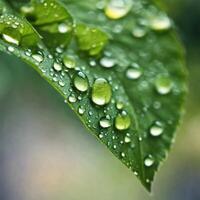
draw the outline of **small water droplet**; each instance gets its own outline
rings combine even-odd
[[[53,66],[54,70],[58,71],[58,72],[62,70],[62,65],[56,62],[53,64]]]
[[[59,83],[60,86],[63,87],[65,86],[65,82],[60,80]]]
[[[110,102],[112,94],[111,86],[110,85],[107,81],[107,80],[103,78],[99,78],[97,79],[96,79],[93,85],[92,90],[92,101],[96,104],[102,106],[108,104]]]
[[[116,62],[113,58],[105,57],[103,57],[100,61],[101,66],[102,66],[106,68],[111,68],[115,66]]]
[[[11,46],[9,46],[8,49],[8,51],[12,53],[13,52],[15,51],[15,48]]]
[[[110,119],[104,117],[102,118],[101,118],[99,123],[102,128],[109,128],[111,126],[111,122]]]
[[[74,103],[78,100],[77,99],[74,95],[71,94],[68,98],[68,99],[70,103]]]
[[[84,92],[88,90],[89,85],[87,76],[83,73],[82,72],[78,72],[74,77],[74,84],[75,88],[81,92]]]
[[[124,152],[122,152],[121,155],[123,158],[126,156]]]
[[[126,75],[128,79],[136,80],[137,79],[141,77],[142,73],[141,69],[139,68],[129,67],[126,72]]]
[[[99,134],[99,138],[101,139],[105,136],[102,134],[103,133]]]
[[[147,30],[145,28],[139,27],[135,27],[132,32],[133,36],[137,38],[142,38],[143,37],[147,34]]]
[[[163,76],[159,76],[156,80],[155,83],[156,89],[159,94],[164,95],[165,95],[171,92],[173,85],[171,79],[168,77]]]
[[[124,105],[123,103],[119,101],[119,102],[116,103],[116,108],[119,110],[123,109]]]
[[[32,57],[33,59],[40,63],[44,60],[43,56],[40,54],[33,54]]]
[[[67,33],[70,29],[71,31],[71,27],[69,27],[66,23],[62,23],[58,25],[58,31],[61,33]]]
[[[83,115],[85,112],[85,108],[82,106],[81,105],[78,109],[78,113],[81,115]]]
[[[126,111],[122,111],[122,113],[118,114],[115,120],[115,125],[116,129],[121,130],[125,130],[129,128],[131,124],[131,120],[129,115]]]
[[[150,154],[146,159],[145,157],[144,164],[146,167],[150,167],[154,164],[154,160],[152,156]]]
[[[130,143],[131,141],[131,140],[130,136],[126,135],[128,136],[125,136],[124,142],[126,143]]]

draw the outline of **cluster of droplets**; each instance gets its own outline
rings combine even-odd
[[[51,71],[52,80],[58,83],[60,87],[65,87],[65,81],[59,77],[64,78],[66,72],[73,70],[75,71],[72,77],[73,88],[82,93],[88,92],[90,85],[87,75],[81,71],[76,69],[77,64],[73,56],[64,55],[62,59],[54,62]],[[112,115],[105,115],[99,119],[99,126],[103,129],[108,129],[114,125],[114,128],[120,132],[126,132],[131,126],[132,121],[130,115],[124,108],[123,102],[117,100],[116,107],[118,112],[113,120]],[[109,104],[112,99],[112,87],[108,80],[104,78],[96,78],[93,82],[91,88],[91,101],[97,106],[103,107]],[[14,52],[16,46],[20,45],[21,36],[18,30],[21,23],[16,22],[16,17],[10,16],[9,20],[4,20],[4,16],[0,16],[0,24],[6,23],[10,28],[5,27],[1,32],[2,37],[6,42],[14,46],[8,46],[8,52]],[[160,14],[159,16],[153,17],[147,22],[148,27],[144,26],[145,25],[134,27],[132,33],[135,38],[141,38],[146,35],[149,28],[155,31],[163,31],[171,29],[171,21],[165,14]],[[132,5],[132,0],[112,0],[106,5],[99,5],[102,9],[104,6],[106,16],[114,20],[119,19],[127,15],[131,11]],[[157,76],[154,83],[156,92],[161,95],[167,95],[173,90],[173,84],[169,76]],[[134,63],[126,69],[125,75],[128,80],[137,80],[142,77],[143,73],[142,67],[135,63]],[[162,123],[156,120],[149,129],[149,134],[153,137],[160,137],[164,131],[164,127]],[[99,61],[100,65],[105,68],[111,68],[117,65],[117,60],[108,55],[104,55]],[[36,53],[32,53],[29,49],[24,53],[33,59],[37,64],[41,64],[44,60],[44,55],[41,50]],[[151,167],[154,165],[155,161],[152,155],[148,155],[144,160],[144,167]],[[80,98],[76,96],[70,87],[70,93],[68,97],[68,103],[76,103]],[[125,133],[122,141],[120,143],[130,144],[133,148],[132,138],[130,133]],[[69,30],[68,24],[62,23],[58,25],[58,31],[61,33],[67,33]],[[83,106],[78,106],[77,112],[81,115],[85,115],[87,108]],[[97,62],[94,60],[90,60],[90,66],[96,66]],[[62,48],[58,47],[56,50],[58,54],[64,53],[63,52]],[[160,108],[160,102],[156,102],[153,107]],[[117,32],[122,31],[123,27],[120,26],[116,27]],[[100,132],[99,137],[101,140],[104,136],[104,132]],[[121,152],[121,157],[125,158],[127,153]],[[117,149],[118,144],[114,144],[112,149]],[[138,141],[142,142],[142,137],[140,137]],[[49,58],[53,59],[53,57],[49,54]],[[27,11],[24,7],[24,12],[31,12]],[[88,115],[93,115],[90,111]],[[139,175],[136,171],[135,175]],[[116,139],[114,135],[113,140]]]

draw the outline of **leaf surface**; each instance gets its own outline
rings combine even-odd
[[[17,56],[29,64],[61,94],[69,105],[77,114],[86,127],[106,145],[110,151],[132,170],[146,188],[150,190],[154,176],[161,162],[165,159],[174,139],[176,129],[180,121],[183,111],[183,106],[186,90],[186,72],[184,64],[183,51],[175,33],[172,20],[151,1],[111,0],[100,1],[96,0],[65,0],[61,2],[50,0],[34,0],[30,3],[15,4],[15,1],[7,1],[0,0],[0,32],[1,36],[0,45],[1,50]]]

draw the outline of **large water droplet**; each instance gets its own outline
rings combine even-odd
[[[133,4],[132,0],[110,0],[106,6],[105,8],[105,12],[106,16],[110,18],[111,19],[118,19],[123,17],[127,15],[131,9],[132,8],[132,4]]]
[[[87,76],[83,73],[82,72],[78,72],[74,77],[74,85],[76,89],[82,92],[84,92],[88,90],[89,85]]]
[[[162,31],[170,29],[171,25],[171,21],[169,17],[163,14],[156,17],[153,17],[150,21],[150,25],[151,29],[155,30],[156,31]]]
[[[108,104],[110,102],[112,94],[112,90],[110,85],[107,81],[107,80],[103,78],[99,78],[97,79],[96,79],[93,85],[92,90],[92,101],[96,104],[102,106]]]
[[[161,123],[157,122],[153,125],[152,126],[150,129],[150,134],[155,137],[156,137],[160,136],[163,132],[164,131]]]
[[[21,36],[21,35],[18,30],[17,30],[13,28],[5,28],[2,33],[2,36],[5,41],[12,44],[18,45],[20,44]]]
[[[122,113],[118,114],[115,120],[115,125],[116,129],[121,130],[125,130],[129,128],[131,124],[131,120],[129,115],[126,111],[122,111]]]
[[[172,83],[171,79],[168,77],[164,76],[160,76],[156,79],[155,83],[156,89],[159,94],[164,95],[170,93],[172,89],[173,84]]]
[[[72,57],[65,55],[63,58],[63,62],[66,68],[67,67],[69,69],[74,69],[76,67],[76,63],[74,59]]]

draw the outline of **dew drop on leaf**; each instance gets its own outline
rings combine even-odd
[[[140,38],[144,37],[147,33],[147,30],[145,28],[139,27],[135,27],[132,32],[133,36],[136,38]]]
[[[74,59],[72,57],[65,55],[63,58],[63,62],[66,68],[67,67],[69,69],[74,69],[76,65],[76,63]]]
[[[130,127],[131,123],[131,119],[129,115],[126,111],[122,111],[122,113],[118,114],[115,120],[115,125],[116,129],[121,130],[126,130]]]
[[[171,79],[169,77],[163,76],[159,76],[158,78],[157,76],[155,83],[156,89],[159,94],[164,95],[170,93],[172,89],[173,84],[172,83]]]
[[[131,9],[132,7],[132,0],[110,0],[106,6],[105,9],[105,14],[108,18],[113,19],[119,19],[127,15]]]
[[[42,55],[38,54],[33,54],[32,57],[33,59],[40,63],[42,62],[44,58],[43,57]]]
[[[144,163],[144,164],[146,167],[150,167],[154,164],[154,160],[152,156],[150,154],[149,156],[145,158]]]
[[[15,51],[15,48],[11,46],[7,46],[9,47],[7,48],[10,53],[11,51],[11,53]]]
[[[119,101],[119,102],[116,103],[116,108],[119,110],[123,109],[124,105],[123,103]]]
[[[70,103],[74,103],[78,100],[77,99],[72,93],[68,98],[68,99]]]
[[[81,115],[83,115],[85,112],[85,108],[82,106],[81,105],[78,109],[78,113]]]
[[[129,67],[126,72],[126,75],[128,79],[130,79],[135,80],[141,77],[142,73],[142,71],[138,68]]]
[[[66,23],[62,23],[58,25],[58,31],[61,33],[66,33],[72,28],[70,27],[66,24]]]
[[[158,15],[157,17],[153,17],[150,21],[150,28],[156,31],[162,31],[167,30],[171,28],[171,22],[170,18],[166,15],[162,14],[163,15]]]
[[[84,92],[88,90],[89,85],[87,76],[82,72],[77,72],[79,73],[75,74],[74,78],[74,82],[73,80],[75,88],[81,92]]]
[[[21,36],[21,35],[17,29],[11,28],[5,28],[2,33],[2,36],[5,41],[9,43],[14,44],[18,46],[20,44]]]
[[[111,99],[112,93],[111,87],[107,80],[103,78],[100,78],[96,79],[93,85],[92,90],[92,101],[96,104],[101,106],[105,105],[109,103]]]
[[[54,62],[53,66],[54,70],[58,72],[62,70],[62,65],[56,62]]]
[[[131,140],[130,136],[126,135],[124,141],[126,143],[130,143],[131,141]]]
[[[155,124],[151,126],[150,130],[150,134],[155,137],[156,137],[160,136],[163,132],[164,131],[162,125],[158,122],[155,123]]]
[[[111,67],[115,66],[116,62],[113,58],[103,57],[100,61],[101,66],[105,67],[106,68],[113,68]]]
[[[111,122],[110,119],[104,117],[102,118],[101,118],[99,123],[102,128],[107,128],[111,126]]]

